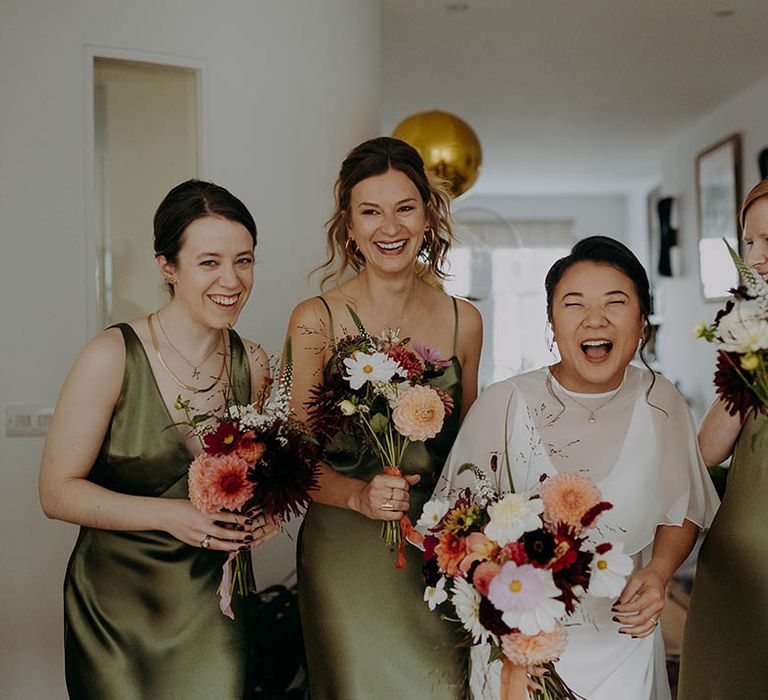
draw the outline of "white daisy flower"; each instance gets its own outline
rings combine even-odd
[[[445,577],[441,577],[435,586],[427,586],[425,589],[423,598],[428,604],[430,611],[434,611],[436,607],[442,603],[447,599],[448,595],[445,589],[446,579]]]
[[[632,573],[634,566],[631,557],[623,552],[623,543],[612,544],[610,549],[602,553],[596,551],[590,567],[591,571],[588,594],[597,597],[617,597],[624,588],[628,576]]]
[[[516,541],[526,532],[538,529],[543,525],[540,516],[544,507],[542,499],[538,498],[532,499],[526,494],[511,493],[506,495],[499,501],[489,506],[488,511],[490,521],[484,532],[488,538],[495,541],[502,547],[510,542]]]
[[[453,596],[451,601],[464,627],[471,635],[475,644],[488,641],[494,637],[479,621],[479,609],[481,597],[478,591],[465,579],[457,577],[454,581],[452,590]]]
[[[428,530],[436,526],[447,512],[450,506],[449,501],[437,499],[428,502],[424,505],[422,513],[415,526],[423,530]]]
[[[376,352],[369,354],[358,351],[352,357],[343,359],[346,370],[345,378],[353,390],[359,390],[367,381],[378,382],[389,382],[395,375],[405,376],[402,367],[394,360],[384,353]]]

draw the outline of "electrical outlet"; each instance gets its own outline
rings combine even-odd
[[[45,435],[52,419],[54,409],[52,407],[31,405],[6,406],[5,414],[6,420],[6,435],[10,437],[41,436]]]

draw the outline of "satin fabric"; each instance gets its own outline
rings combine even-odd
[[[298,545],[299,602],[308,663],[311,700],[390,700],[395,699],[442,700],[464,698],[467,656],[458,627],[430,611],[423,599],[422,555],[414,546],[406,545],[407,567],[401,570],[395,569],[396,553],[389,551],[381,538],[381,521],[372,520],[354,511],[312,503],[303,524]],[[411,443],[404,457],[404,473],[421,475],[421,481],[411,488],[409,516],[414,524],[429,497],[458,430],[461,401],[461,368],[455,356],[452,365],[434,384],[454,397],[454,409],[433,441]],[[326,449],[326,462],[345,475],[368,481],[383,470],[378,458],[346,434],[339,434]]]
[[[756,436],[760,429],[768,430],[768,418],[752,416],[748,419],[739,436],[729,472],[724,499],[700,551],[685,632],[677,698],[684,700],[729,700],[733,698],[763,698],[768,696],[768,668],[765,663],[768,646],[768,541],[765,522],[765,511],[768,495],[768,435]]]
[[[64,589],[66,683],[71,698],[96,700],[239,699],[245,695],[248,642],[246,615],[237,609],[235,622],[219,612],[217,590],[226,554],[187,545],[162,531],[113,531],[82,527],[67,568]],[[159,390],[141,342],[129,324],[119,324],[126,347],[125,371],[120,396],[97,459],[88,478],[95,483],[117,492],[138,496],[187,498],[187,469],[192,458],[176,428],[165,429],[172,421]],[[250,370],[240,337],[230,330],[232,395],[238,403],[248,403],[250,396]]]

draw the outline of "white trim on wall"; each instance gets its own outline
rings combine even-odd
[[[87,337],[91,337],[101,331],[100,266],[99,262],[100,238],[98,195],[95,166],[94,81],[94,60],[98,58],[140,62],[195,70],[197,83],[198,137],[198,176],[202,179],[208,179],[209,157],[207,118],[207,107],[210,103],[208,92],[209,88],[208,67],[204,60],[184,56],[86,44],[83,53],[83,93],[84,163],[83,174],[84,180],[85,270],[84,307]]]

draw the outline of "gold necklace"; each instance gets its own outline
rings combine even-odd
[[[612,402],[621,391],[624,385],[624,381],[608,399],[599,405],[593,408],[590,408],[576,399],[558,382],[557,383],[565,397],[587,412],[588,416],[588,420],[590,424],[595,424],[597,419],[595,414]],[[555,380],[558,381],[553,372],[550,371]]]
[[[178,386],[194,393],[204,393],[209,391],[217,385],[223,375],[226,364],[226,350],[223,354],[223,363],[218,375],[210,386],[202,388],[189,385],[180,380],[176,374],[169,367],[162,356],[152,320],[152,316],[157,314],[150,314],[147,318],[152,344],[158,359],[162,367],[175,382]],[[222,332],[222,340],[223,338],[223,330]]]
[[[174,344],[164,329],[159,313],[158,311],[155,315],[161,331],[165,339],[172,348],[192,369],[192,375],[193,379],[198,379],[201,375],[199,368],[204,365],[218,347],[220,341],[223,345],[223,331],[220,332],[220,339],[197,365],[194,365]]]

